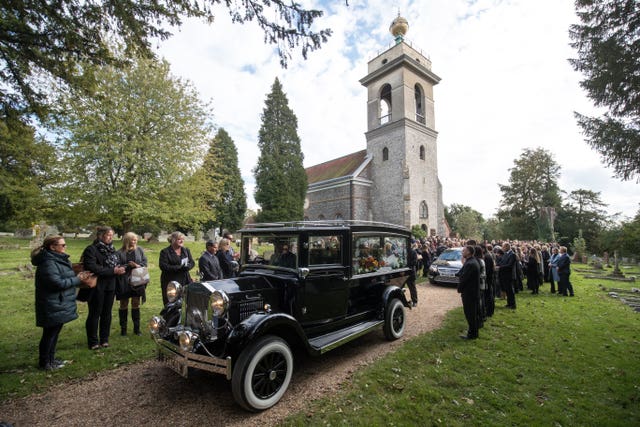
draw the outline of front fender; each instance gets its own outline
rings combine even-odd
[[[227,345],[227,352],[235,358],[249,343],[266,334],[271,333],[282,337],[287,341],[298,340],[309,348],[305,333],[296,319],[285,313],[255,313],[233,328],[226,341]]]

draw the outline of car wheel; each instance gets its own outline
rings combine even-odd
[[[430,284],[436,284],[436,282],[433,278],[429,278],[428,280]]]
[[[388,304],[385,310],[385,320],[383,329],[386,339],[391,340],[395,340],[401,337],[403,334],[405,326],[405,315],[403,303],[398,299],[394,297]]]
[[[293,358],[292,353],[287,343],[279,337],[268,335],[259,339],[244,349],[240,354],[232,374],[232,391],[234,398],[239,405],[248,410],[256,412],[267,409],[276,404],[285,393],[289,385],[293,369]]]

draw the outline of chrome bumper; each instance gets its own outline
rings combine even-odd
[[[166,366],[170,368],[186,379],[188,376],[188,367],[225,375],[228,380],[231,380],[231,356],[225,359],[204,355],[186,352],[176,345],[171,342],[158,338],[154,338],[158,348],[158,359]]]

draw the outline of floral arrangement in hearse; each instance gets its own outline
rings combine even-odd
[[[378,260],[371,255],[366,257],[360,258],[358,261],[358,266],[357,273],[362,273],[373,272],[377,271],[380,267],[384,267],[386,263],[382,260]]]

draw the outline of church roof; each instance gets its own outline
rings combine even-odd
[[[363,163],[367,153],[365,149],[357,152],[338,158],[316,165],[306,168],[308,183],[311,184],[341,177],[353,175],[356,171]]]

